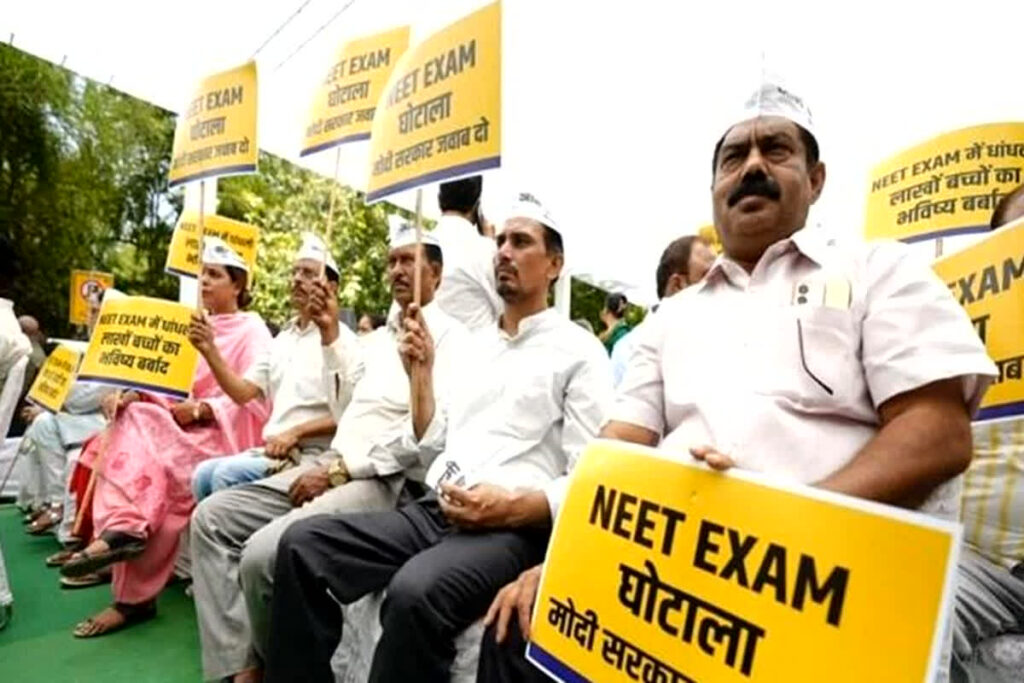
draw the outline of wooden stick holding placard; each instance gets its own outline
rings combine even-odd
[[[205,205],[205,180],[200,180],[200,192],[199,213],[197,230],[198,248],[198,267],[196,283],[197,284],[196,303],[196,308],[201,314],[203,310],[202,291],[201,283],[203,267],[204,235]]]
[[[326,255],[329,251],[332,237],[333,225],[333,218],[340,165],[341,149],[340,145],[336,147],[336,157],[333,177],[330,189],[330,196],[329,207],[324,235],[324,239],[325,257],[322,262],[320,273],[320,280],[325,280],[327,263]]]
[[[414,303],[419,307],[421,303],[421,293],[422,241],[422,188],[417,188],[416,194],[415,213],[415,217],[416,247],[414,259]]]

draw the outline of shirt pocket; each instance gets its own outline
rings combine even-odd
[[[790,402],[810,412],[827,412],[856,403],[863,396],[865,385],[861,356],[859,323],[853,310],[805,306],[793,306],[768,312],[765,337],[757,347],[755,392]]]

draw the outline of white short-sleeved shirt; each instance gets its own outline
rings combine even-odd
[[[452,215],[442,215],[432,234],[440,243],[444,261],[442,280],[435,295],[435,301],[442,310],[472,331],[495,325],[505,306],[497,293],[494,272],[495,241],[479,234],[475,226],[463,217]]]
[[[266,350],[256,357],[244,376],[246,380],[256,385],[264,396],[272,401],[272,413],[263,429],[263,438],[267,439],[299,425],[324,417],[332,417],[332,411],[324,372],[324,356],[319,329],[313,322],[300,329],[296,318],[285,325]],[[356,336],[346,325],[340,325],[337,346],[344,350],[337,355],[341,361],[333,371],[332,383],[339,387],[340,401],[343,406],[349,404],[354,386],[363,373],[361,350]],[[302,445],[328,447],[331,437],[326,435],[303,440]]]
[[[351,401],[342,402],[345,397],[339,395],[339,383],[331,381],[331,373],[345,366],[346,343],[339,337],[332,345],[322,347],[331,405],[339,425],[330,446],[341,455],[352,478],[383,477],[403,471],[411,478],[422,480],[433,454],[423,449],[414,437],[410,405],[409,379],[404,369],[398,349],[402,311],[395,305],[390,314],[386,325],[361,338],[365,372],[351,394]],[[474,379],[460,375],[469,335],[464,327],[431,302],[421,310],[434,344],[433,382],[435,399],[442,403],[454,387]]]
[[[727,258],[719,257],[703,281],[666,301],[638,336],[610,419],[636,424],[663,435],[662,448],[684,453],[692,446],[707,444],[729,454],[739,466],[807,484],[822,480],[846,465],[880,429],[878,407],[893,397],[941,379],[962,377],[964,398],[973,413],[996,370],[965,313],[936,275],[900,244],[885,242],[841,246],[819,229],[811,227],[769,247],[751,274]],[[939,488],[922,508],[949,518],[956,518],[960,483],[959,477]]]

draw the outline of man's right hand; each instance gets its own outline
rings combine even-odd
[[[34,405],[26,405],[21,412],[21,417],[24,422],[29,423],[33,422],[38,415],[42,413],[42,409]]]
[[[298,445],[299,440],[299,436],[291,430],[287,430],[278,434],[268,437],[265,444],[264,449],[265,454],[269,457],[281,459],[288,457],[292,448]]]
[[[407,375],[411,376],[413,365],[418,364],[424,368],[428,374],[432,374],[434,358],[434,343],[428,327],[423,317],[422,310],[415,304],[409,304],[403,318],[403,326],[404,330],[399,341],[399,353]]]
[[[214,335],[212,328],[204,312],[193,312],[192,315],[188,337],[193,346],[205,357],[215,349]]]
[[[520,631],[524,640],[528,640],[530,635],[530,620],[532,608],[538,591],[543,565],[539,564],[525,571],[514,581],[500,590],[494,599],[485,617],[484,624],[488,628],[492,623],[496,623],[496,631],[495,636],[498,643],[503,642],[508,632],[508,624],[513,612],[517,613]]]
[[[332,294],[325,281],[321,280],[307,284],[307,310],[311,319],[320,330],[322,344],[326,346],[334,342],[339,336],[338,304],[336,297]]]

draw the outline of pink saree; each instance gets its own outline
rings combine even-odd
[[[189,485],[195,467],[205,459],[239,452],[262,444],[261,429],[271,413],[269,400],[253,401],[240,407],[221,390],[204,359],[200,358],[193,384],[193,397],[211,406],[215,422],[181,428],[170,413],[171,400],[145,393],[140,401],[127,405],[107,432],[92,439],[80,457],[80,464],[95,470],[96,478],[92,510],[95,536],[104,531],[120,531],[147,539],[145,551],[137,559],[113,565],[113,589],[116,602],[136,604],[153,599],[171,577],[181,532],[187,524],[195,503]],[[241,313],[211,316],[217,348],[229,367],[238,374],[244,373],[258,354],[270,344],[271,336],[263,321],[255,314]]]

